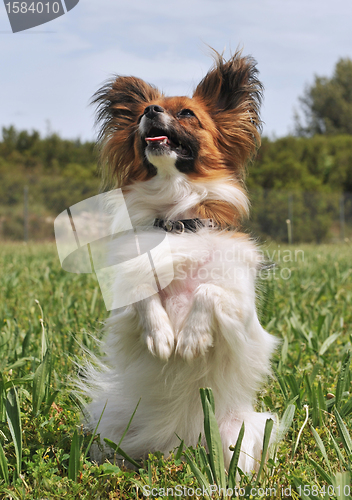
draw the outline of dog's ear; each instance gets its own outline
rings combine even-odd
[[[136,177],[140,163],[137,158],[138,154],[135,148],[135,132],[138,126],[139,119],[150,102],[161,97],[160,92],[153,86],[138,78],[119,76],[108,82],[93,96],[92,104],[97,106],[96,124],[100,127],[98,139],[100,146],[100,159],[104,180],[106,185],[112,184],[121,186],[129,183],[131,178]]]
[[[245,163],[260,143],[260,136],[261,122],[259,113],[262,97],[263,88],[257,76],[256,62],[250,57],[242,57],[239,51],[227,61],[215,51],[215,65],[206,75],[196,88],[193,97],[201,102],[207,109],[217,126],[219,133],[219,141],[230,163],[234,161],[234,153],[240,155],[239,164],[235,165],[236,171],[239,167],[242,170]]]
[[[136,122],[149,102],[160,97],[160,92],[153,86],[136,77],[129,77],[119,76],[106,83],[102,88],[95,93],[92,100],[92,104],[97,105],[97,112],[96,123],[101,126],[101,135],[110,130],[108,129],[124,128]]]

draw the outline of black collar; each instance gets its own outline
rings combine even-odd
[[[168,232],[182,233],[186,231],[196,232],[203,227],[213,228],[217,227],[213,219],[202,219],[194,218],[196,219],[172,220],[155,219],[154,223],[154,227],[158,227]]]

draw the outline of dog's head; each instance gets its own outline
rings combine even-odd
[[[115,186],[122,187],[137,181],[145,181],[157,175],[166,176],[182,174],[192,181],[200,180],[204,182],[224,178],[230,178],[240,186],[247,161],[255,151],[260,141],[259,131],[260,127],[259,109],[261,100],[262,87],[258,79],[255,61],[249,57],[242,57],[238,52],[226,62],[221,55],[216,53],[214,66],[197,86],[192,97],[166,97],[153,86],[135,77],[118,77],[109,82],[95,94],[93,102],[98,105],[97,121],[101,126],[100,140],[102,161],[115,181]]]
[[[215,65],[198,85],[192,97],[166,97],[154,87],[135,77],[118,77],[107,84],[96,93],[93,103],[98,104],[98,122],[101,122],[102,155],[121,186],[137,180],[144,180],[158,174],[163,175],[168,166],[172,165],[179,171],[192,177],[213,178],[224,173],[241,177],[245,163],[255,150],[259,140],[258,130],[260,126],[259,111],[262,87],[257,78],[257,72],[254,61],[237,53],[227,62],[217,53]]]

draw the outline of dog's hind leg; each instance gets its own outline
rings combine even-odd
[[[238,465],[242,471],[258,471],[262,455],[263,440],[264,436],[264,431],[267,419],[274,419],[274,426],[271,435],[270,444],[275,442],[277,424],[275,416],[268,413],[258,413],[253,411],[242,415],[235,419],[231,419],[220,424],[220,432],[223,444],[225,464],[226,468],[228,468],[232,457],[233,451],[230,450],[230,446],[232,447],[236,444],[238,435],[243,422],[245,428]]]

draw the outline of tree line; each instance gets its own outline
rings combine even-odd
[[[309,137],[288,136],[274,140],[264,137],[261,146],[253,163],[249,165],[246,182],[249,190],[261,188],[265,189],[284,190],[352,192],[352,135],[316,135]],[[38,132],[18,131],[13,126],[2,129],[2,139],[0,143],[0,172],[1,178],[0,189],[0,205],[11,205],[17,202],[16,189],[25,183],[34,185],[44,178],[43,185],[47,182],[51,185],[61,181],[63,187],[78,183],[90,185],[94,190],[99,188],[100,178],[98,168],[98,154],[94,143],[63,139],[56,134],[42,138]],[[48,200],[48,208],[61,208]]]
[[[322,193],[324,197],[317,198],[306,217],[316,218],[317,205],[320,205],[320,225],[312,239],[324,239],[331,225],[331,201],[322,204],[322,199],[331,200],[329,193],[352,193],[352,61],[348,59],[339,59],[331,78],[315,76],[314,83],[306,88],[300,100],[301,114],[296,113],[294,135],[276,139],[264,138],[255,160],[249,167],[246,183],[250,192],[257,199],[260,213],[252,215],[254,224],[259,228],[258,217],[266,218],[261,203],[267,207],[276,196],[285,201],[288,196],[295,196],[295,213],[306,213],[307,201],[303,200],[302,193]],[[22,232],[21,223],[24,185],[28,186],[32,216],[56,215],[69,206],[97,193],[100,187],[100,177],[98,169],[98,154],[94,142],[64,139],[54,132],[43,138],[38,131],[18,130],[12,126],[2,128],[0,144],[0,217],[3,222],[2,232],[9,213],[18,218],[18,232]],[[261,222],[261,227],[265,227],[265,235],[280,228],[283,240],[286,236],[283,221],[275,223],[272,219]],[[267,192],[271,193],[270,198],[266,200]],[[13,231],[16,225],[11,221]],[[308,231],[306,240],[312,232]],[[295,225],[297,233],[297,219]]]

